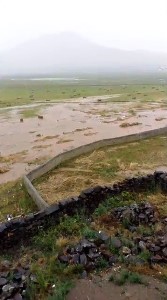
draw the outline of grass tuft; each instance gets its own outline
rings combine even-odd
[[[113,282],[117,285],[123,285],[127,283],[136,284],[145,284],[145,282],[140,274],[136,273],[137,272],[132,272],[128,270],[121,270],[121,272],[119,274],[115,275],[112,274],[109,278],[109,281]]]

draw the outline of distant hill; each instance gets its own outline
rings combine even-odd
[[[167,54],[161,53],[142,51],[128,51],[106,47],[98,45],[74,33],[61,33],[59,34],[43,36],[37,39],[29,41],[9,51],[4,52],[0,54],[0,74],[29,74],[50,73],[73,72],[112,72],[144,71],[155,71],[167,64]]]

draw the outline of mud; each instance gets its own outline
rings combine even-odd
[[[20,119],[22,109],[33,109],[32,105],[27,106],[16,107],[6,110],[0,110],[0,163],[3,162],[3,168],[7,168],[10,171],[0,174],[0,183],[15,180],[32,169],[43,161],[42,157],[49,158],[57,154],[75,147],[95,141],[100,139],[107,138],[117,137],[134,133],[142,132],[149,129],[159,128],[167,125],[167,110],[160,108],[160,103],[149,103],[123,102],[111,102],[112,98],[119,99],[119,95],[104,95],[104,96],[81,98],[67,100],[63,102],[54,103],[41,107],[40,114],[44,119],[38,119],[38,117],[29,118],[25,118],[21,124]],[[125,128],[119,127],[125,121],[129,123],[139,122],[139,126],[133,126]],[[24,155],[20,155],[19,159],[10,161],[9,155],[16,155],[24,150]],[[162,120],[157,122],[157,119]]]

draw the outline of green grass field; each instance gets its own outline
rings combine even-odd
[[[35,103],[38,101],[44,101],[48,102],[61,100],[69,98],[74,98],[91,96],[95,96],[115,94],[121,94],[120,98],[115,98],[110,101],[133,101],[138,100],[142,102],[151,101],[158,101],[167,99],[167,86],[162,82],[157,79],[156,80],[150,79],[151,80],[146,79],[144,85],[143,80],[139,78],[135,80],[124,78],[126,79],[110,79],[99,78],[101,79],[93,78],[95,79],[89,78],[87,80],[72,82],[64,81],[61,83],[57,81],[43,81],[21,80],[0,80],[0,107],[9,107],[19,105]],[[123,81],[127,84],[122,84]]]

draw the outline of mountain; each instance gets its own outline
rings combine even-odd
[[[10,50],[2,53],[0,53],[0,75],[17,74],[36,74],[45,73],[78,72],[110,72],[145,71],[155,71],[167,64],[167,54],[144,51],[129,51],[111,48],[98,45],[74,33],[65,33],[43,36],[37,39],[29,41]]]

